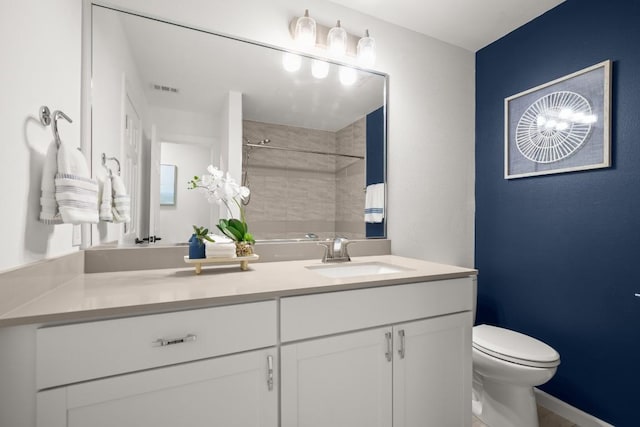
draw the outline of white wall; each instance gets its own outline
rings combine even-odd
[[[72,245],[72,225],[45,225],[38,222],[40,190],[43,163],[48,144],[53,140],[50,126],[46,128],[39,123],[38,110],[43,105],[64,111],[73,121],[72,125],[63,120],[59,124],[59,134],[67,145],[80,146],[81,44],[81,3],[77,0],[42,1],[38,0],[10,0],[0,2],[0,56],[2,63],[0,67],[0,122],[2,129],[0,136],[0,181],[2,185],[2,209],[0,215],[0,271],[41,259],[77,251]]]
[[[242,165],[242,93],[230,90],[220,112],[220,149],[219,162],[214,162],[214,166],[216,166],[226,174],[227,172],[236,182],[241,183]],[[231,216],[235,218],[239,218],[240,211],[238,207],[231,204],[227,207],[222,204],[219,211],[219,218],[228,218],[229,214],[228,210],[231,209]]]
[[[208,144],[217,143],[216,131],[219,127],[218,118],[209,115],[187,111],[155,107],[151,107],[150,111],[152,118],[152,122],[156,125],[159,139],[173,141],[186,141],[194,143],[206,143]]]
[[[388,114],[388,180],[389,202],[388,234],[395,254],[469,266],[473,265],[474,197],[474,54],[470,52],[322,0],[272,0],[268,2],[257,0],[189,0],[179,1],[109,0],[108,4],[189,25],[287,48],[294,48],[288,30],[288,21],[308,8],[320,24],[329,25],[339,18],[347,31],[360,34],[368,27],[378,46],[377,70],[390,74]],[[6,101],[0,107],[4,126],[2,150],[3,158],[13,159],[0,173],[5,182],[15,183],[7,192],[2,227],[11,244],[2,246],[0,266],[7,268],[37,259],[71,251],[71,230],[69,226],[56,226],[56,232],[35,222],[37,204],[34,180],[39,182],[39,168],[31,166],[34,150],[27,147],[29,140],[35,144],[38,155],[43,154],[50,133],[28,117],[34,116],[42,102],[61,109],[75,118],[80,116],[80,0],[59,0],[52,2],[27,0],[0,3],[0,36],[12,43],[2,43],[2,83]],[[61,129],[66,137],[79,139],[78,121]],[[36,237],[36,243],[25,244],[25,234]],[[44,41],[49,49],[42,49]]]
[[[92,73],[92,156],[93,162],[92,167],[94,178],[105,177],[108,173],[101,163],[101,154],[105,153],[107,157],[117,157],[124,168],[125,157],[121,146],[122,136],[124,99],[123,94],[123,79],[126,79],[127,90],[142,121],[143,141],[149,137],[149,110],[142,83],[118,13],[104,9],[98,9],[93,15],[92,41],[94,49],[92,53],[93,68]],[[102,222],[92,226],[92,245],[118,241],[123,231],[124,224]],[[109,162],[108,166],[115,170],[115,163]]]
[[[161,164],[171,164],[176,166],[176,204],[171,206],[160,206],[159,217],[159,223],[156,229],[156,235],[161,237],[163,243],[183,243],[188,241],[192,230],[192,225],[203,226],[212,229],[210,222],[212,206],[217,209],[217,205],[210,205],[201,192],[187,189],[187,182],[195,175],[199,176],[206,172],[207,167],[210,163],[211,147],[198,144],[180,143],[170,143],[162,142],[161,147]]]

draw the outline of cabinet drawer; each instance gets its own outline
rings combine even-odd
[[[277,336],[277,310],[275,301],[261,302],[111,320],[42,328],[37,331],[37,387],[40,389],[118,374],[276,345]]]
[[[471,310],[473,296],[472,277],[355,290],[285,298],[281,299],[281,341],[285,342],[383,325],[452,313]]]

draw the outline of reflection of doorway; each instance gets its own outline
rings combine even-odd
[[[211,215],[212,207],[219,208],[216,204],[209,204],[201,191],[188,190],[188,181],[194,177],[207,173],[207,168],[211,161],[212,151],[211,140],[191,137],[184,137],[179,139],[174,137],[174,142],[168,142],[164,141],[157,144],[159,148],[159,156],[158,167],[168,166],[174,173],[172,187],[175,191],[170,204],[162,201],[161,194],[161,185],[158,185],[156,203],[154,207],[158,214],[151,214],[157,218],[155,225],[157,232],[161,234],[165,243],[186,243],[191,235],[193,225],[202,226],[212,229]]]
[[[158,227],[159,223],[159,211],[160,203],[159,199],[160,189],[160,143],[158,140],[158,132],[156,124],[152,124],[151,129],[151,145],[150,160],[151,164],[150,168],[149,199],[149,234],[154,236],[159,235]],[[163,238],[167,241],[166,236],[163,236]]]
[[[125,84],[123,131],[123,137],[122,152],[124,157],[123,162],[122,178],[131,200],[130,213],[130,222],[124,224],[123,235],[122,233],[121,243],[133,244],[140,231],[140,217],[139,213],[141,206],[139,180],[141,157],[141,145],[142,137],[140,116],[128,92]]]

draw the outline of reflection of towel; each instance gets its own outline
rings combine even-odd
[[[112,222],[113,220],[112,208],[113,202],[113,198],[111,181],[111,177],[107,176],[99,180],[101,194],[100,195],[100,199],[99,218],[101,221]]]
[[[88,223],[98,223],[98,187],[97,182],[91,179],[84,155],[78,149],[66,147],[62,142],[58,149],[58,166],[55,178],[55,195],[63,222],[75,224]]]
[[[232,258],[236,257],[236,250],[235,243],[230,239],[228,237],[215,234],[211,234],[208,236],[216,242],[205,241],[206,249],[205,247],[206,258],[217,258],[221,257],[226,258]]]
[[[57,157],[58,151],[56,143],[52,142],[47,151],[43,168],[43,174],[41,184],[41,196],[40,200],[41,206],[40,221],[46,224],[58,224],[62,223],[62,218],[60,215],[57,202],[55,196],[55,176],[57,172]]]
[[[112,210],[113,218],[113,222],[118,223],[126,223],[130,222],[130,199],[126,192],[124,184],[121,177],[117,175],[112,175],[111,179],[111,183],[113,195]]]
[[[374,184],[367,186],[366,191],[364,216],[365,222],[372,223],[382,223],[384,216],[385,195],[384,183],[380,183],[378,184]]]

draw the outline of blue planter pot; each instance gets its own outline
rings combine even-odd
[[[194,233],[189,240],[189,259],[201,259],[206,257],[205,251],[206,247],[205,243],[200,243],[198,239],[195,237]]]

